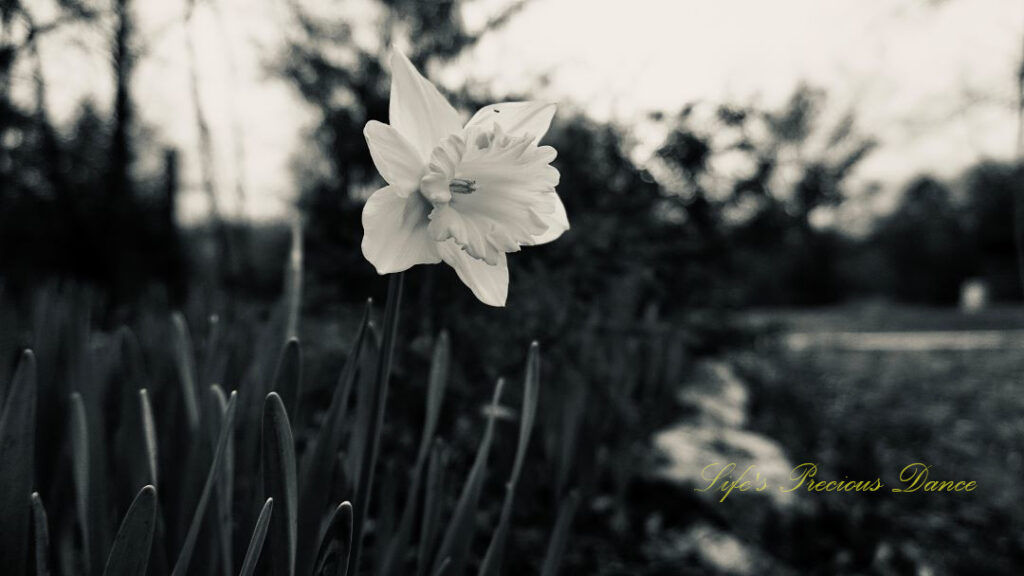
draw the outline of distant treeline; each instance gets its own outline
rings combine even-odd
[[[828,125],[821,119],[825,93],[799,85],[786,105],[772,111],[749,106],[694,106],[648,119],[665,136],[644,159],[639,157],[634,128],[600,123],[563,105],[545,142],[558,149],[559,189],[573,228],[557,242],[512,258],[512,302],[529,300],[538,313],[575,313],[627,319],[642,317],[648,310],[673,311],[748,306],[809,306],[877,296],[915,303],[953,304],[965,279],[984,278],[996,300],[1020,299],[1014,264],[1012,190],[1024,182],[1019,171],[1003,164],[981,163],[952,184],[924,177],[906,186],[896,210],[853,236],[836,220],[846,207],[870,200],[870,190],[854,189],[850,176],[875,147],[874,139],[860,131],[852,113]],[[175,227],[178,155],[160,145],[160,136],[136,121],[130,83],[134,60],[130,3],[120,2],[112,15],[114,104],[106,111],[85,103],[69,126],[55,126],[47,109],[42,74],[36,74],[36,102],[15,102],[10,91],[14,70],[40,62],[34,43],[42,32],[26,32],[22,45],[4,45],[0,68],[0,273],[8,289],[26,288],[52,278],[71,278],[97,286],[116,302],[129,300],[152,284],[167,286],[170,300],[179,302],[195,283],[221,285],[236,293],[267,298],[278,290],[288,242],[287,227],[252,227],[213,218],[208,226],[184,234]],[[296,22],[272,71],[289,82],[318,116],[296,158],[296,185],[305,219],[307,297],[313,306],[340,300],[359,301],[384,286],[360,253],[362,204],[380,184],[361,133],[367,120],[387,120],[387,75],[380,51],[359,45],[351,28],[370,25],[355,16],[338,22],[293,8]],[[468,33],[459,17],[459,3],[381,2],[385,25],[407,30],[410,56],[422,70],[455,59],[491,29],[501,26],[516,8],[495,17],[484,29]],[[461,307],[463,295],[446,270],[423,270],[407,289],[423,300]],[[496,100],[469,87],[451,98],[468,110]],[[94,23],[95,14],[68,9],[67,20]]]
[[[984,279],[994,300],[1020,300],[1013,239],[1013,189],[1024,184],[1021,172],[1007,164],[981,163],[950,183],[921,176],[901,191],[895,211],[876,220],[868,232],[852,236],[836,228],[813,225],[811,212],[848,202],[840,169],[819,163],[806,165],[795,191],[775,188],[770,159],[760,156],[755,163],[760,172],[731,182],[726,194],[705,188],[715,144],[688,127],[682,115],[653,160],[642,166],[631,158],[623,130],[573,114],[557,120],[547,140],[559,150],[560,190],[570,215],[573,229],[559,242],[514,257],[513,272],[538,281],[530,287],[571,299],[583,309],[612,308],[629,318],[653,303],[663,310],[689,307],[790,306],[830,304],[856,298],[877,297],[933,305],[954,304],[965,279]],[[113,203],[108,193],[108,123],[87,105],[69,130],[47,127],[61,148],[47,152],[47,137],[37,120],[0,128],[17,146],[6,149],[0,201],[0,267],[8,287],[29,286],[46,279],[66,277],[96,285],[118,298],[131,296],[153,283],[167,285],[172,299],[183,297],[191,280],[225,279],[209,269],[219,236],[208,226],[181,233],[173,226],[177,173],[175,153],[164,153],[162,173],[132,179],[132,194]],[[373,184],[307,177],[301,181],[307,224],[307,268],[313,297],[362,299],[379,280],[359,252],[361,194]],[[232,281],[236,289],[265,297],[277,291],[289,236],[285,226],[251,226],[228,224],[239,262]],[[449,279],[439,272],[424,272],[432,279],[411,290],[449,290]]]

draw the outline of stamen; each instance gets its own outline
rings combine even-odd
[[[450,192],[458,194],[471,194],[477,190],[477,185],[475,180],[472,180],[460,178],[454,178],[450,180],[449,187]]]

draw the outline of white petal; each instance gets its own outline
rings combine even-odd
[[[556,110],[556,105],[552,103],[536,102],[509,102],[504,103],[488,105],[477,112],[466,125],[466,128],[478,127],[490,128],[493,123],[498,123],[506,134],[513,136],[531,135],[534,141],[541,139],[548,130]]]
[[[497,307],[503,307],[506,303],[509,279],[507,262],[503,253],[498,264],[493,266],[472,257],[451,240],[438,245],[443,260],[455,269],[458,276],[472,291],[477,298],[485,304]]]
[[[564,205],[556,193],[555,211],[549,214],[540,214],[541,218],[549,228],[546,231],[534,237],[531,243],[533,245],[540,245],[554,241],[570,228],[570,226]]]
[[[423,77],[415,68],[405,55],[395,49],[391,55],[392,80],[390,98],[389,118],[390,124],[409,140],[419,152],[425,163],[434,147],[445,137],[461,130],[462,122],[458,113],[432,83]]]
[[[365,126],[364,133],[374,164],[385,181],[399,189],[400,194],[404,197],[417,188],[426,166],[418,151],[393,127],[377,121],[370,121]]]
[[[365,205],[362,214],[364,234],[361,246],[364,256],[376,269],[379,274],[400,272],[418,264],[432,264],[442,261],[435,242],[431,239],[427,230],[430,205],[418,193],[403,198],[394,186],[387,186],[374,192]]]

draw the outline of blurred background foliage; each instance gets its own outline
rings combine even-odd
[[[643,464],[655,457],[647,442],[654,431],[680,418],[673,400],[694,359],[753,341],[732,312],[753,307],[809,307],[875,299],[939,307],[957,304],[964,281],[982,278],[996,301],[1021,300],[1014,250],[1013,195],[1024,187],[1024,171],[1011,163],[985,162],[948,181],[925,175],[907,184],[889,215],[858,228],[844,225],[848,207],[872,201],[876,188],[853,185],[851,176],[877,143],[859,129],[854,112],[829,122],[821,112],[829,96],[811,86],[795,86],[790,101],[776,110],[729,102],[697,104],[648,118],[660,135],[654,144],[638,142],[632,128],[594,120],[571,105],[562,106],[545,141],[558,150],[559,188],[573,227],[560,241],[515,255],[508,310],[481,307],[447,267],[419,267],[407,272],[403,331],[392,393],[398,399],[420,392],[434,335],[447,328],[453,343],[452,384],[442,431],[450,435],[456,465],[467,468],[481,424],[478,413],[496,377],[521,373],[522,353],[536,339],[546,353],[540,413],[542,456],[524,477],[517,521],[526,528],[511,546],[540,551],[561,495],[576,487],[587,497],[566,562],[569,574],[636,573],[647,561],[642,548],[657,501],[635,497]],[[290,224],[236,221],[214,211],[202,225],[181,228],[176,210],[181,187],[178,154],[133,113],[132,65],[146,54],[133,49],[133,1],[60,0],[53,20],[37,22],[31,4],[10,0],[0,3],[0,276],[9,316],[0,381],[10,379],[19,347],[37,340],[41,319],[31,316],[43,286],[48,305],[69,307],[57,332],[69,332],[81,316],[108,332],[127,323],[154,349],[167,329],[157,319],[183,308],[194,327],[219,314],[237,348],[224,371],[243,382],[258,325],[275,322],[290,245]],[[328,16],[289,2],[288,45],[268,63],[268,72],[287,81],[317,115],[302,149],[296,153],[295,185],[304,235],[303,340],[310,406],[325,404],[367,297],[382,298],[386,283],[360,255],[362,205],[380,183],[361,134],[367,120],[387,120],[389,75],[382,63],[391,40],[403,45],[418,68],[427,71],[456,60],[490,31],[504,25],[525,3],[513,3],[474,31],[462,25],[459,1],[378,0],[370,3],[384,16],[375,44],[360,42],[361,13]],[[38,39],[69,25],[96,26],[109,38],[114,104],[109,110],[84,101],[70,123],[56,123],[47,108]],[[385,448],[392,471],[408,459],[421,424],[419,412],[395,401]],[[489,94],[471,86],[448,96],[464,110],[530,95]],[[32,70],[33,99],[14,98],[15,70]],[[820,568],[828,563],[781,547],[776,552],[802,565]],[[152,358],[151,377],[169,379],[167,359]],[[314,427],[318,417],[312,411],[296,428]],[[491,486],[490,501],[500,502],[500,490]]]
[[[859,132],[853,112],[828,126],[819,114],[828,95],[812,87],[798,86],[781,110],[763,110],[729,103],[696,105],[650,119],[665,134],[654,152],[642,158],[630,129],[595,121],[568,105],[563,106],[546,141],[559,150],[560,191],[574,224],[561,243],[519,257],[513,265],[525,276],[544,273],[548,285],[534,288],[562,295],[562,304],[589,307],[622,291],[612,283],[629,283],[634,302],[623,304],[635,318],[650,304],[671,312],[701,307],[823,305],[871,296],[934,305],[956,303],[959,284],[972,276],[988,279],[998,300],[1020,300],[1020,291],[1013,286],[1011,223],[1004,216],[1020,173],[1011,166],[985,161],[950,182],[923,177],[907,185],[890,215],[859,231],[842,226],[842,206],[870,201],[872,187],[852,189],[849,176],[876,145],[870,135]],[[118,46],[133,46],[130,1],[100,8],[75,0],[65,0],[53,22],[35,23],[30,9],[15,2],[5,8],[4,20],[10,30],[0,67],[2,213],[0,257],[12,289],[50,278],[74,278],[97,286],[116,301],[129,301],[152,282],[169,286],[172,301],[183,301],[189,274],[237,293],[266,298],[278,288],[267,249],[286,252],[287,228],[235,221],[214,214],[205,226],[176,230],[177,155],[132,114],[132,60],[144,56]],[[356,41],[360,15],[325,17],[293,3],[287,48],[269,63],[271,72],[287,79],[319,116],[296,159],[296,184],[305,223],[311,306],[340,298],[354,302],[383,286],[359,253],[361,205],[379,183],[360,132],[368,119],[386,120],[389,82],[381,51],[397,33],[417,65],[427,70],[453,60],[517,12],[520,2],[493,17],[482,30],[467,31],[458,16],[460,3],[379,2],[386,24],[374,48]],[[116,106],[106,111],[84,101],[71,124],[56,125],[42,102],[47,87],[36,73],[36,97],[30,105],[11,97],[12,72],[37,60],[36,41],[60,27],[83,22],[109,26]],[[492,95],[471,87],[450,96],[465,110],[512,95]],[[428,278],[410,285],[414,291],[448,290],[450,275],[417,270]],[[210,256],[186,262],[183,254]]]

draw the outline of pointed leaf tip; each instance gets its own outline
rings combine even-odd
[[[145,576],[148,565],[156,518],[156,489],[151,485],[146,485],[137,495],[123,521],[112,546],[104,572],[104,576]]]
[[[313,576],[347,576],[352,548],[354,512],[351,502],[345,501],[334,510],[328,523],[325,535],[318,551],[313,572]]]
[[[271,497],[266,500],[258,518],[240,571],[240,576],[252,576],[255,570],[263,548],[270,520],[272,515],[274,499]]]
[[[275,576],[295,576],[297,536],[297,476],[293,435],[286,410],[279,394],[272,392],[266,396],[262,427],[263,449],[263,482],[265,494],[274,498],[276,510],[270,522],[269,533]]]
[[[33,492],[31,496],[31,501],[33,516],[33,531],[35,538],[35,564],[37,576],[49,576],[50,572],[49,564],[50,548],[50,539],[48,523],[45,509],[38,492]]]

